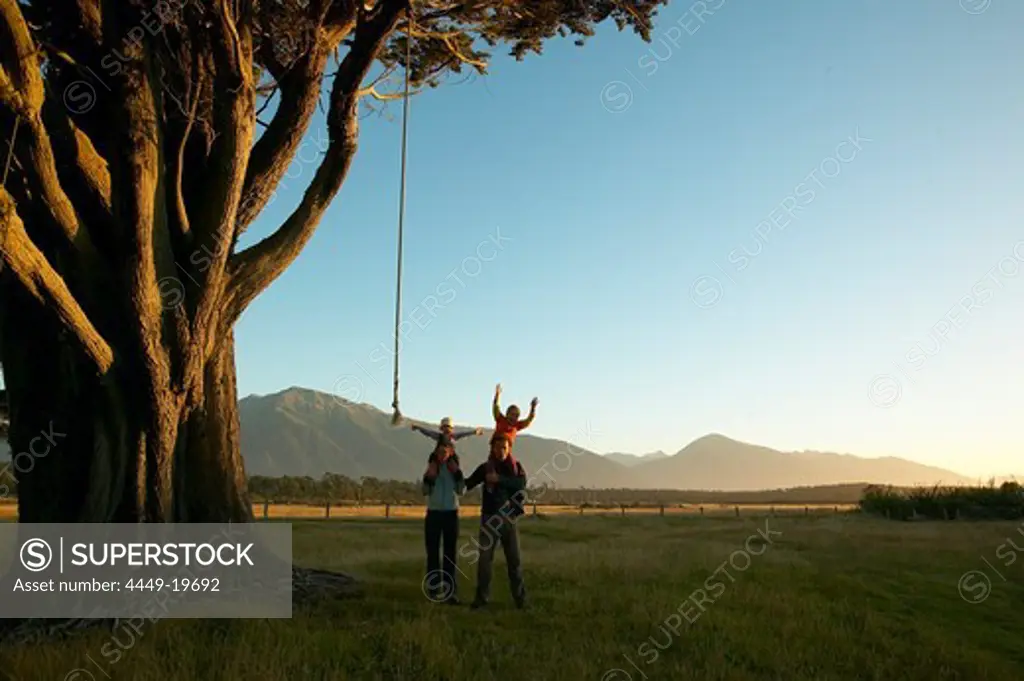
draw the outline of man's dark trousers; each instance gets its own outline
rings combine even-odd
[[[445,600],[456,596],[457,589],[456,570],[456,547],[459,531],[459,523],[458,510],[428,510],[425,519],[425,534],[427,557],[427,588],[431,591],[428,595],[432,600]],[[443,546],[443,568],[439,563],[439,554]]]
[[[518,529],[513,519],[501,514],[482,517],[479,538],[479,559],[475,602],[484,603],[489,602],[495,551],[498,544],[501,544],[507,565],[507,569],[512,595],[518,605],[525,601],[526,594],[522,571]]]

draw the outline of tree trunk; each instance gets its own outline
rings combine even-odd
[[[251,522],[253,518],[240,447],[240,439],[233,332],[229,332],[207,362],[204,371],[204,402],[193,411],[179,432],[180,458],[180,477],[175,481],[177,506],[185,522]]]
[[[18,488],[18,513],[20,522],[248,522],[253,520],[240,449],[233,333],[221,340],[204,366],[201,399],[191,406],[178,406],[170,389],[160,391],[169,397],[150,405],[136,387],[139,381],[98,381],[67,357],[43,319],[33,319],[27,305],[29,333],[6,334],[4,351],[6,383],[13,403],[10,438],[11,452],[20,453],[14,467]],[[170,451],[159,452],[160,442],[148,433],[149,414],[172,413]],[[152,497],[161,488],[152,481],[163,478],[170,481],[170,504],[165,507]],[[30,355],[56,358],[51,362],[29,362]]]
[[[162,456],[152,448],[157,439],[146,433],[147,415],[174,410],[179,402],[171,398],[153,405],[137,390],[138,380],[100,381],[76,360],[39,309],[15,294],[3,300],[7,313],[18,308],[19,334],[0,334],[0,351],[5,369],[5,382],[12,399],[10,442],[12,452],[20,453],[12,465],[18,485],[18,511],[20,523],[81,522],[169,522],[212,523],[253,521],[240,449],[233,333],[229,331],[215,346],[204,367],[200,399],[180,409],[173,424],[173,449]],[[65,636],[96,627],[118,627],[118,619],[0,620],[0,643],[14,644]],[[361,585],[349,575],[293,566],[291,575],[296,606],[328,597],[348,597],[361,594]],[[154,479],[170,479],[170,504],[165,506],[153,500]],[[151,470],[162,460],[169,462],[170,470]],[[33,355],[54,358],[51,362],[30,361]]]
[[[11,408],[9,442],[14,458],[12,468],[18,484],[19,522],[247,522],[253,520],[240,450],[233,335],[230,331],[216,343],[205,365],[198,400],[178,400],[172,386],[158,386],[154,396],[139,388],[146,383],[124,369],[99,380],[86,362],[63,341],[63,332],[47,312],[15,287],[4,287],[4,316],[8,333],[0,333],[0,351]],[[154,415],[169,415],[169,439],[151,436]],[[169,505],[158,503],[153,496],[162,491],[161,479],[169,481]],[[9,328],[11,320],[17,320],[17,330]],[[167,451],[158,451],[165,439]]]

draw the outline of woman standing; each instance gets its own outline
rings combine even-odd
[[[426,596],[433,602],[441,602],[451,605],[458,605],[456,572],[456,548],[459,532],[459,497],[465,490],[465,481],[458,457],[454,450],[454,441],[470,435],[479,435],[483,433],[483,428],[454,435],[450,419],[446,418],[441,422],[441,432],[437,433],[414,425],[412,429],[436,439],[436,445],[430,457],[422,482],[422,490],[427,499],[427,508],[424,527],[427,556],[427,573],[424,583]],[[442,556],[439,562],[439,552]]]

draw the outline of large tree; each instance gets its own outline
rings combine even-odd
[[[0,351],[10,405],[10,444],[17,453],[41,433],[55,430],[64,436],[25,473],[18,473],[19,518],[24,522],[212,522],[252,520],[238,439],[233,325],[248,304],[295,260],[343,183],[356,151],[361,104],[388,98],[380,79],[404,67],[407,34],[413,34],[411,76],[416,89],[437,85],[450,73],[486,71],[490,47],[505,45],[517,59],[539,52],[548,38],[575,35],[578,43],[607,19],[648,39],[653,17],[662,0],[362,0],[64,0],[0,0],[0,164],[10,165],[0,195]],[[309,130],[318,104],[326,110],[327,139],[311,181],[294,211],[268,237],[242,250],[235,245],[267,204]]]

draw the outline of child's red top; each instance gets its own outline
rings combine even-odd
[[[495,437],[506,437],[509,441],[510,445],[514,444],[518,431],[528,425],[523,421],[514,422],[510,420],[502,414],[496,415]]]

